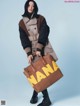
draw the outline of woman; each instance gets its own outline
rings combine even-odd
[[[50,53],[53,57],[56,62],[57,58],[57,57],[55,53],[52,48],[48,39],[49,32],[49,28],[46,21],[44,17],[36,13],[38,13],[38,7],[35,1],[33,0],[27,0],[24,7],[25,10],[23,16],[22,14],[23,18],[20,20],[19,25],[20,38],[22,46],[26,53],[28,58],[29,63],[31,64],[31,62],[35,62],[37,59],[38,58],[42,55],[42,56],[48,54],[46,53]],[[50,106],[51,104],[51,103],[48,93],[47,89],[43,90],[45,91],[42,91],[43,97],[43,101],[37,106]],[[30,103],[34,104],[38,102],[38,94],[34,89],[32,97],[30,101]]]

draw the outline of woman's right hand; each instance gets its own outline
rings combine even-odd
[[[33,57],[34,56],[30,55],[28,57],[28,62],[31,64]]]

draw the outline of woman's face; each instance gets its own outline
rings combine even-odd
[[[34,11],[34,2],[30,1],[29,4],[28,8],[28,12],[31,13]]]

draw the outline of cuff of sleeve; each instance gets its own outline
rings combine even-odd
[[[29,47],[28,47],[24,49],[26,53],[31,52],[31,48]]]
[[[28,56],[32,54],[32,52],[28,52],[27,55]]]
[[[37,44],[36,48],[38,48],[38,50],[42,50],[43,46],[42,44],[38,43]]]
[[[36,50],[41,52],[41,49],[37,48],[38,49]]]

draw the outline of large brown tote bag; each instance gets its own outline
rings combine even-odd
[[[28,66],[29,67],[24,68],[24,73],[26,76],[28,80],[31,84],[35,90],[35,91],[40,92],[42,91],[50,86],[62,77],[63,75],[58,66],[51,55],[48,54],[48,55],[38,58],[40,59]]]

